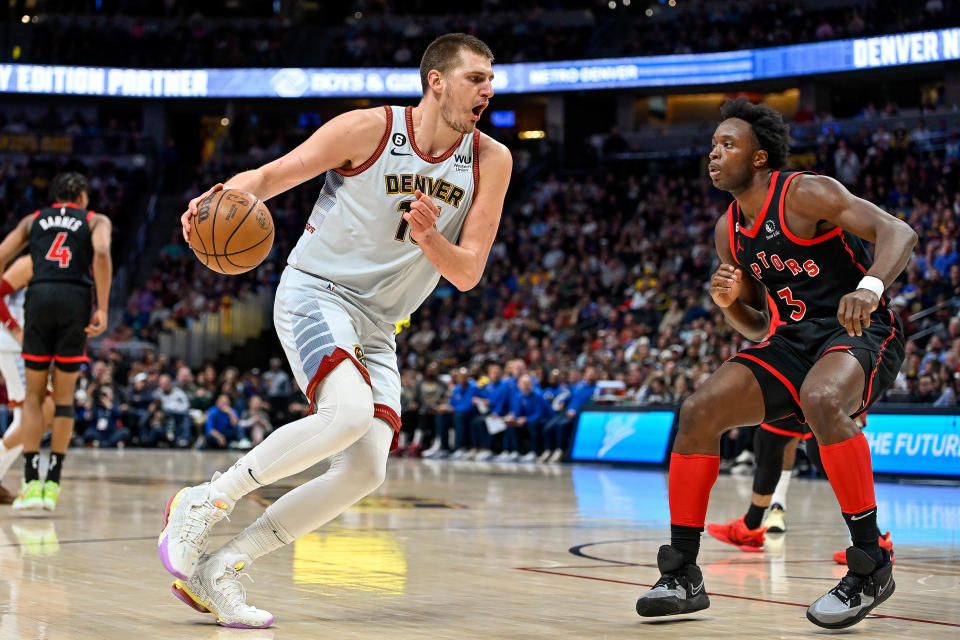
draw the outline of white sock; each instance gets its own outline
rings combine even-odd
[[[792,476],[792,470],[783,470],[780,477],[771,500],[771,504],[778,504],[785,509],[786,507],[786,497],[790,480]]]
[[[257,520],[242,531],[215,552],[216,555],[235,554],[247,555],[251,562],[264,555],[294,540],[292,536],[284,530],[282,526],[272,520],[268,508]]]
[[[235,501],[253,490],[304,470],[352,445],[369,430],[373,415],[372,390],[353,363],[346,361],[335,367],[319,386],[316,395],[316,412],[277,429],[212,483],[214,487]]]

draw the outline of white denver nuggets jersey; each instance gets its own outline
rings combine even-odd
[[[304,232],[288,259],[290,266],[333,283],[334,290],[385,321],[392,323],[404,319],[420,306],[436,286],[440,275],[412,238],[403,214],[415,199],[414,190],[431,195],[440,210],[436,227],[452,243],[457,242],[467,213],[471,207],[479,175],[478,132],[462,135],[459,142],[441,156],[434,158],[421,153],[414,140],[412,107],[385,107],[388,126],[373,157],[354,169],[327,171],[323,188],[310,216]]]
[[[24,304],[26,288],[22,288],[9,294],[6,298],[6,303],[12,317],[22,329],[24,325]],[[20,353],[22,349],[21,345],[5,327],[0,326],[0,351]]]

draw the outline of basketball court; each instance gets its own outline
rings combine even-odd
[[[634,613],[634,602],[657,578],[656,549],[668,539],[666,473],[583,465],[544,466],[392,459],[384,487],[329,525],[258,561],[250,570],[254,582],[245,581],[249,602],[275,614],[274,627],[263,631],[218,628],[212,616],[194,612],[170,594],[170,577],[161,566],[155,545],[166,501],[181,486],[200,482],[238,458],[236,453],[71,450],[60,507],[53,515],[21,516],[4,507],[0,530],[0,640],[39,639],[336,638],[792,638],[830,635],[804,618],[805,606],[836,584],[846,569],[833,563],[830,556],[850,543],[828,483],[796,478],[789,489],[788,531],[779,547],[763,554],[744,553],[705,536],[700,555],[712,608],[689,617],[644,620]],[[842,633],[868,638],[956,638],[960,632],[960,493],[955,486],[877,484],[881,527],[894,531],[897,593],[866,621]],[[265,502],[312,476],[304,473],[240,501],[230,518],[214,528],[210,543],[217,546],[254,519]],[[713,492],[708,522],[741,516],[750,495],[750,478],[721,476]]]

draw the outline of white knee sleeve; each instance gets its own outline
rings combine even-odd
[[[361,498],[378,488],[384,481],[389,450],[393,437],[393,427],[381,419],[374,419],[373,424],[366,434],[345,450],[332,456],[329,470],[315,479],[292,490],[277,500],[252,524],[224,545],[217,553],[245,553],[252,561],[312,531],[335,518]]]
[[[379,487],[385,479],[387,459],[394,432],[393,427],[383,420],[375,419],[371,428],[362,438],[345,450],[332,457],[330,468],[319,477],[288,492],[268,508],[266,513],[292,537],[297,538],[323,525],[339,515],[353,504]]]
[[[332,370],[320,385],[316,393],[314,414],[280,427],[241,459],[229,470],[214,481],[214,487],[234,500],[257,488],[302,471],[357,442],[369,430],[373,416],[372,389],[351,361],[344,361]]]

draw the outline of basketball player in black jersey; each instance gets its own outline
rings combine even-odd
[[[717,188],[730,192],[736,200],[716,225],[715,242],[722,263],[709,282],[711,295],[735,330],[760,343],[739,353],[721,366],[681,407],[669,478],[672,544],[661,546],[657,561],[662,575],[653,588],[638,599],[636,609],[643,617],[693,612],[709,607],[702,574],[696,563],[710,492],[719,471],[719,437],[727,429],[796,417],[807,422],[819,442],[822,463],[839,502],[853,542],[846,555],[848,572],[838,585],[807,608],[807,618],[821,627],[844,628],[859,621],[894,592],[890,554],[878,544],[877,517],[869,445],[852,418],[865,411],[893,380],[904,356],[904,331],[883,292],[905,268],[917,236],[908,225],[852,194],[832,178],[782,171],[788,157],[789,131],[777,111],[742,100],[725,102],[709,156],[709,175]],[[875,243],[873,261],[863,248],[861,239]]]
[[[24,308],[23,356],[26,370],[26,390],[22,418],[25,474],[22,487],[14,509],[55,509],[60,490],[60,473],[72,430],[75,415],[73,403],[76,382],[81,364],[87,360],[85,353],[86,338],[102,334],[106,330],[109,293],[112,275],[110,248],[112,227],[108,217],[86,210],[89,202],[87,179],[79,173],[56,175],[51,184],[52,205],[23,218],[0,244],[0,264],[6,264],[28,245],[33,265],[33,275],[29,283]],[[39,447],[43,431],[42,407],[51,366],[55,409],[50,461],[45,482],[39,479]],[[96,306],[91,319],[93,285],[96,290]]]

